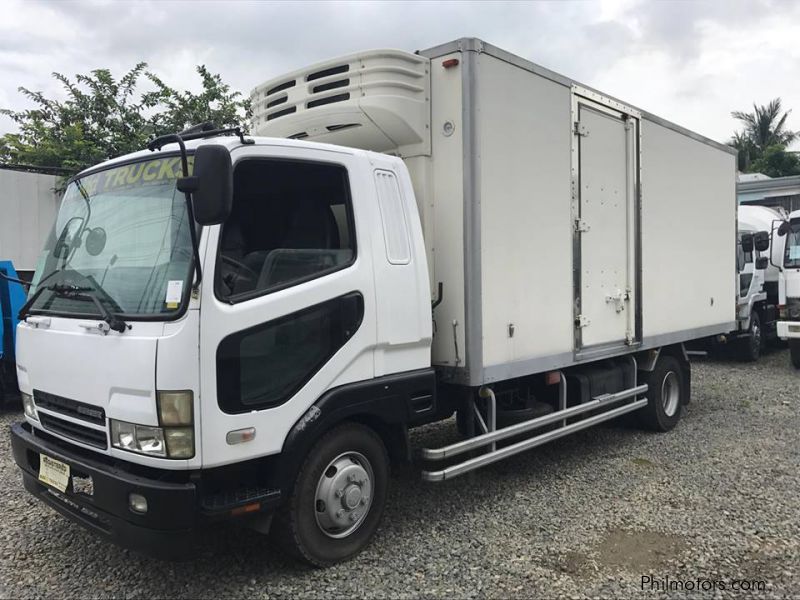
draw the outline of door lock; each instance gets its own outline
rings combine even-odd
[[[625,308],[625,302],[627,302],[629,298],[629,294],[618,289],[615,295],[606,296],[606,303],[614,303],[614,306],[617,313],[621,313]]]

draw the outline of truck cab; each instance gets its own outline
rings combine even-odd
[[[794,367],[800,369],[800,314],[800,211],[793,211],[782,225],[779,234],[785,238],[784,250],[779,259],[782,272],[781,293],[783,308],[781,316],[781,320],[778,324],[778,334],[783,339],[788,340],[790,351],[791,362]]]
[[[737,275],[737,330],[731,334],[740,358],[749,361],[757,360],[766,344],[777,340],[777,330],[780,270],[774,263],[780,260],[784,239],[771,234],[783,218],[776,210],[766,207],[745,205],[738,208]]]
[[[406,424],[435,417],[430,362],[431,326],[428,275],[421,230],[407,171],[401,159],[359,150],[284,139],[219,137],[185,143],[189,169],[212,150],[228,167],[205,176],[230,183],[223,224],[211,224],[197,192],[193,215],[207,225],[197,230],[195,266],[190,206],[177,188],[182,178],[181,157],[176,144],[123,157],[76,176],[69,184],[53,230],[45,246],[18,330],[17,372],[27,420],[13,428],[14,452],[28,489],[61,512],[106,535],[149,552],[168,554],[201,522],[240,516],[253,518],[285,501],[289,483],[316,427],[333,414],[355,412],[399,442],[388,450],[403,455]],[[367,475],[379,469],[344,458],[361,481],[351,498],[384,493],[386,480]],[[326,524],[333,536],[343,528],[334,511]],[[73,493],[74,478],[92,482],[88,492]],[[345,506],[344,525],[361,524],[352,509]]]

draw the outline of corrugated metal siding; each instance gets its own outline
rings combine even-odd
[[[27,172],[0,168],[0,260],[11,260],[18,271],[33,270],[42,247],[54,221],[60,198],[55,190],[60,178],[54,175]]]

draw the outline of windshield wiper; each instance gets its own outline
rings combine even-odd
[[[42,293],[46,290],[54,292],[56,295],[67,296],[72,294],[79,293],[89,290],[90,288],[81,287],[72,285],[65,285],[56,284],[47,286],[38,286],[36,290],[27,300],[20,309],[18,313],[18,320],[23,321],[28,315],[32,306]]]
[[[44,290],[48,290],[61,297],[72,298],[92,301],[98,309],[104,322],[108,324],[111,330],[122,333],[131,328],[126,322],[110,311],[106,305],[98,299],[98,295],[118,308],[116,302],[100,287],[90,287],[56,283],[45,287],[39,287],[18,312],[18,320],[25,320],[32,306]],[[93,277],[89,276],[85,279],[95,282]]]

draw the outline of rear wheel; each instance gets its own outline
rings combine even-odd
[[[659,358],[654,370],[646,376],[644,382],[648,384],[648,404],[637,413],[641,424],[648,429],[663,432],[669,431],[674,428],[681,416],[682,405],[686,403],[686,393],[683,369],[679,361],[673,356],[663,355]]]
[[[349,423],[335,428],[320,439],[311,450],[299,472],[289,500],[285,506],[276,516],[273,526],[273,534],[279,544],[290,554],[314,566],[325,567],[350,558],[367,546],[376,531],[383,513],[388,482],[389,464],[386,450],[381,440],[374,431],[360,424]]]
[[[740,340],[739,354],[742,360],[749,362],[753,362],[758,360],[761,353],[763,342],[763,335],[760,318],[758,313],[754,311],[750,317],[750,326],[746,336]]]
[[[800,369],[800,340],[790,339],[789,342],[789,346],[791,363],[796,369]]]

